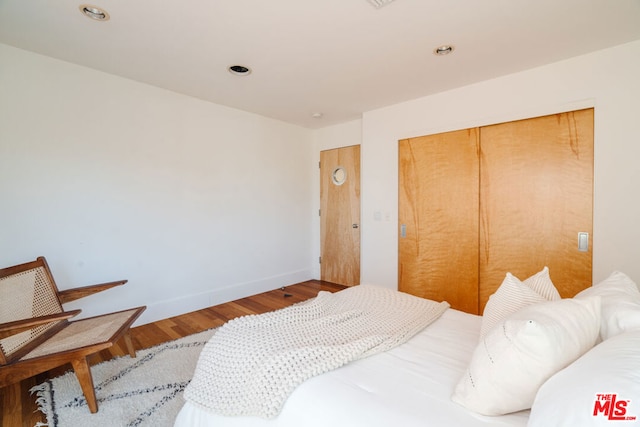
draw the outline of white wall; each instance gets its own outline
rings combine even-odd
[[[177,94],[0,44],[0,266],[10,266],[45,254],[61,289],[127,277],[129,284],[81,301],[84,313],[95,314],[136,305],[149,306],[139,324],[312,278],[311,232],[316,194],[310,194],[316,170],[310,169],[314,156],[312,131]]]
[[[362,171],[362,283],[373,283],[393,288],[397,287],[397,209],[398,197],[397,140],[405,138],[595,106],[594,225],[593,234],[594,254],[593,275],[596,282],[604,278],[614,269],[622,270],[640,284],[640,265],[637,246],[640,241],[640,147],[639,125],[640,111],[640,41],[569,60],[369,112],[363,114]],[[393,212],[392,221],[373,221],[373,211]]]
[[[640,268],[634,243],[640,240],[640,194],[636,186],[640,179],[638,128],[640,89],[640,41],[550,65],[365,113],[363,119],[312,131],[198,100],[5,46],[0,44],[0,266],[7,266],[46,254],[62,288],[124,277],[131,283],[82,302],[83,309],[90,314],[141,304],[150,306],[141,323],[319,276],[319,176],[317,166],[319,151],[362,143],[362,283],[377,283],[394,289],[397,285],[397,139],[595,106],[594,280],[598,281],[617,268],[640,283]],[[383,213],[380,220],[373,219],[376,211]]]

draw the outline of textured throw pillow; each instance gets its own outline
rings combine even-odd
[[[633,330],[618,335],[599,344],[563,370],[554,375],[539,389],[532,407],[528,427],[536,427],[637,425],[640,414],[640,342],[640,330]]]
[[[611,337],[629,330],[640,328],[640,292],[636,284],[627,276],[619,271],[615,271],[605,280],[597,284],[578,293],[575,298],[583,298],[597,295],[601,297],[602,301],[602,318],[600,335],[603,341]]]
[[[475,350],[468,368],[456,386],[452,400],[475,412],[485,415],[500,415],[530,408],[540,386],[555,373],[568,365],[587,351],[594,345],[598,336],[600,324],[600,298],[596,297],[580,299],[565,299],[531,305],[513,314],[488,333]]]
[[[510,273],[507,273],[505,278],[501,285],[495,293],[491,295],[484,309],[481,328],[480,339],[484,338],[489,331],[507,317],[513,313],[529,305],[541,302],[559,300],[560,296],[550,278],[548,268],[545,266],[541,271],[522,282]]]

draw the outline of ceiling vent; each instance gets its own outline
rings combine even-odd
[[[367,0],[371,5],[377,9],[378,9],[388,4],[393,2],[395,0]]]

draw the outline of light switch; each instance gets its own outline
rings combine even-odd
[[[578,235],[578,251],[585,252],[587,252],[589,248],[589,233],[585,232],[579,232]]]

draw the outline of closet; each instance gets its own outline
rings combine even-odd
[[[563,297],[570,297],[592,280],[593,140],[593,108],[541,117],[408,139],[399,141],[399,290],[430,299],[448,301],[455,309],[480,314],[490,295],[499,287],[508,271],[523,280],[548,265],[552,280]]]

